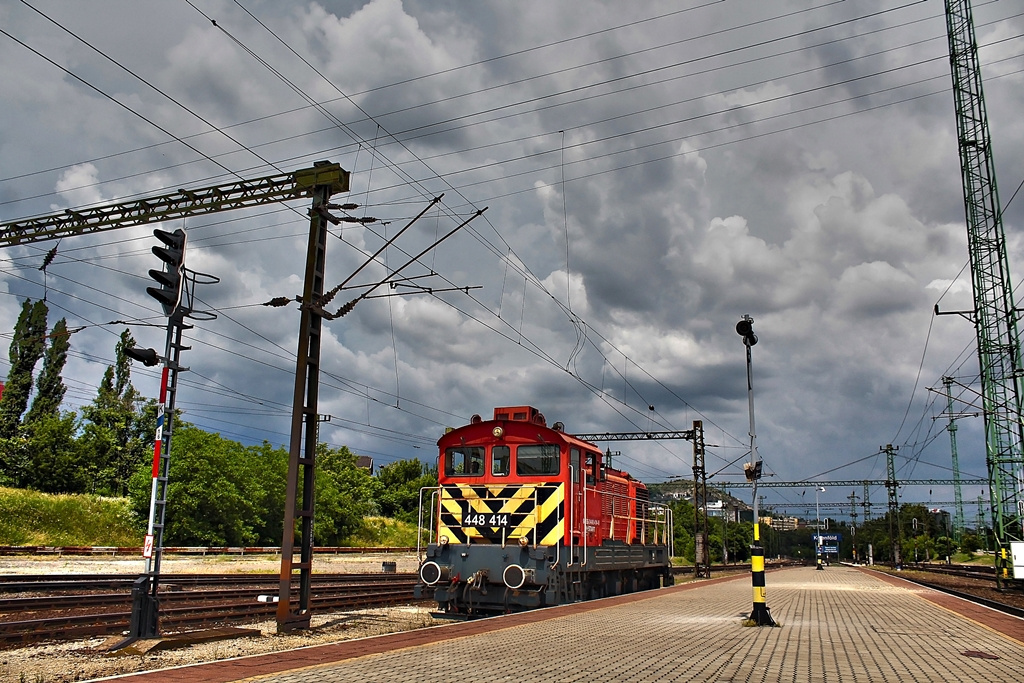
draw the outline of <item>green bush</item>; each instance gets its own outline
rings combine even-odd
[[[416,524],[384,517],[365,517],[359,530],[347,537],[341,545],[352,547],[413,547],[417,545],[416,534]]]

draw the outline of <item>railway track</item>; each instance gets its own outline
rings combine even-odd
[[[883,571],[918,584],[978,603],[1005,613],[1024,618],[1024,594],[1019,587],[1014,586],[1003,589],[997,587],[993,568],[964,565],[910,565],[897,572],[889,569]]]
[[[966,565],[913,564],[906,567],[906,569],[953,576],[995,580],[995,571],[993,567],[988,566]]]
[[[12,575],[0,575],[0,593],[22,593],[35,592],[58,593],[67,591],[130,590],[138,575],[120,574],[70,574],[56,577],[51,574],[16,574]],[[262,573],[234,574],[166,574],[160,577],[160,585],[166,590],[175,590],[186,587],[245,586],[264,586],[277,590],[279,574]],[[393,573],[328,573],[312,575],[314,584],[336,582],[400,580],[412,575]]]
[[[0,577],[0,584],[6,593],[43,593],[0,599],[0,647],[39,641],[116,634],[129,628],[131,617],[131,582],[136,577],[86,575],[59,577]],[[160,584],[160,628],[165,631],[176,631],[265,620],[275,614],[276,606],[272,601],[258,602],[259,595],[277,595],[278,575],[190,575],[169,577]],[[411,601],[416,578],[414,574],[330,574],[313,576],[313,606],[317,611],[354,609]],[[112,593],[94,592],[110,589],[111,584],[125,591]]]

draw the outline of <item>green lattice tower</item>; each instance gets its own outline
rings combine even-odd
[[[964,530],[964,515],[961,483],[956,436],[957,427],[953,404],[951,389],[953,381],[952,377],[943,377],[942,381],[946,389],[948,422],[947,429],[950,436],[950,440],[954,486],[954,497],[955,505],[953,521],[953,528],[954,540],[958,547],[961,544]]]
[[[863,508],[864,515],[863,515],[865,523],[869,521],[871,517],[870,490],[870,481],[865,480],[863,483],[863,491],[862,502],[861,504]]]
[[[1019,375],[1021,367],[1016,314],[999,199],[970,0],[945,0],[952,81],[955,101],[958,139],[975,304],[974,316],[980,368],[992,521],[997,545],[996,562],[997,582],[1008,578],[1010,542],[1023,540],[1019,502],[1024,503],[1021,492],[1021,471],[1024,466]]]
[[[703,435],[702,421],[694,421],[693,456],[694,490],[693,501],[695,516],[695,562],[694,566],[695,578],[710,578],[711,574],[707,502],[708,504],[705,462],[705,447]]]
[[[902,529],[899,522],[899,509],[898,490],[899,484],[895,476],[894,453],[899,447],[889,444],[879,449],[886,453],[887,463],[887,478],[885,484],[888,491],[888,518],[889,536],[891,545],[892,565],[898,569],[902,564]]]

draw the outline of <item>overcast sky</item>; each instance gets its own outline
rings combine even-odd
[[[328,159],[352,171],[351,215],[377,217],[375,224],[334,226],[328,247],[327,287],[340,283],[439,194],[445,197],[351,283],[375,283],[481,208],[488,211],[402,272],[405,284],[379,289],[345,317],[324,324],[321,439],[388,462],[409,457],[432,460],[442,430],[507,405],[533,405],[571,432],[689,429],[696,419],[705,422],[709,483],[739,480],[749,447],[744,348],[734,326],[745,313],[754,318],[753,372],[758,446],[770,481],[885,479],[884,443],[897,445],[899,479],[952,478],[942,377],[955,377],[954,393],[969,401],[979,379],[972,323],[932,313],[973,308],[942,2],[743,0],[669,2],[404,1],[278,3],[261,0],[95,0],[80,2],[0,0],[0,221],[288,172]],[[198,290],[202,307],[218,315],[190,329],[178,405],[191,423],[245,443],[287,444],[298,321],[298,307],[267,308],[264,301],[301,292],[309,200],[165,223],[189,233],[188,267],[222,279]],[[66,376],[68,410],[89,402],[127,322],[140,345],[163,349],[165,317],[147,294],[154,225],[63,239],[45,274],[38,269],[52,242],[0,249],[0,346],[6,347],[23,299],[47,296],[52,322],[64,315],[75,332]],[[1024,179],[1024,18],[1016,2],[975,2],[975,17],[997,173],[1004,206]],[[647,482],[693,476],[690,442],[610,443],[618,464]],[[981,418],[963,418],[957,436],[963,477],[986,477]],[[1015,198],[1004,214],[1014,284],[1022,274],[1024,198]],[[768,503],[812,503],[813,489],[762,489]],[[906,487],[904,501],[953,501],[951,487]],[[157,373],[136,364],[132,380],[147,397],[157,395]],[[852,489],[827,486],[821,501],[845,502]],[[964,488],[971,523],[981,487]],[[871,502],[883,505],[887,491],[875,486]],[[337,306],[366,289],[340,293]]]

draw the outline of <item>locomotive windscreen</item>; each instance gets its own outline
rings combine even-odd
[[[444,464],[444,471],[446,476],[482,476],[485,450],[481,447],[458,447],[456,448],[449,448],[445,451]]]
[[[559,446],[551,444],[540,444],[536,445],[521,445],[516,448],[516,471],[518,475],[557,475],[560,469]]]

